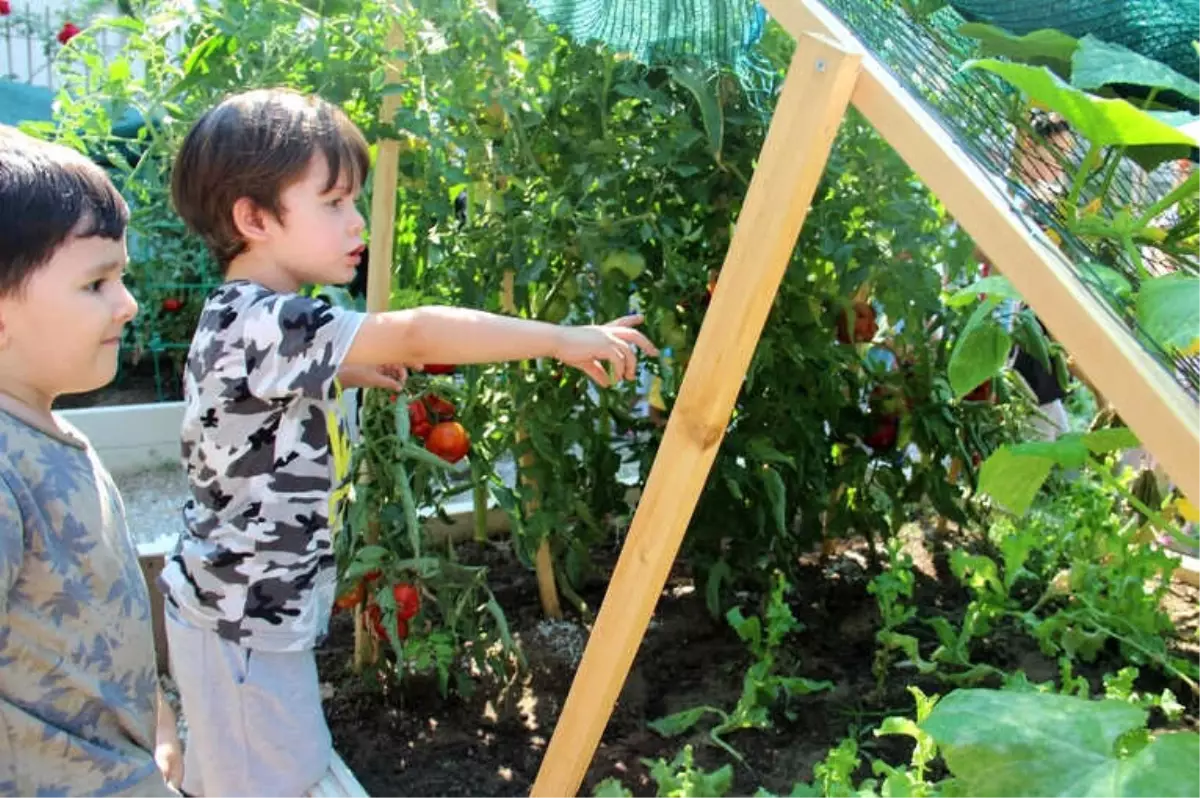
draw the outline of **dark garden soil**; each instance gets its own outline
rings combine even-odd
[[[471,699],[441,697],[434,682],[410,679],[388,693],[349,671],[354,643],[349,615],[335,616],[331,637],[317,656],[322,680],[332,692],[325,706],[336,749],[371,795],[431,796],[528,795],[569,689],[587,634],[576,616],[556,623],[542,621],[535,579],[503,544],[462,544],[460,559],[489,566],[490,582],[528,659],[529,669],[510,686],[503,700],[498,686],[481,685]],[[787,641],[800,666],[795,675],[831,680],[836,688],[795,700],[789,717],[779,711],[772,730],[732,732],[726,739],[746,760],[735,767],[734,794],[749,795],[760,787],[786,795],[795,781],[811,779],[813,766],[847,735],[857,735],[861,753],[901,764],[912,752],[908,738],[874,737],[870,732],[889,714],[911,714],[913,702],[906,685],[917,684],[928,693],[946,693],[950,687],[892,668],[881,690],[872,672],[878,615],[861,546],[846,546],[828,558],[802,563],[793,612],[805,628]],[[751,657],[726,622],[713,620],[688,574],[678,567],[660,598],[654,618],[579,794],[590,795],[598,781],[616,775],[639,796],[656,794],[643,759],[672,758],[688,741],[695,746],[697,765],[712,769],[731,761],[730,755],[708,742],[704,725],[683,738],[663,739],[647,727],[648,722],[701,704],[732,710]],[[933,607],[952,618],[960,617],[967,598],[951,577],[943,557],[917,546],[917,600],[926,611]],[[978,654],[980,659],[1007,670],[1024,669],[1032,682],[1056,678],[1059,669],[1027,637],[1016,635]],[[1178,596],[1181,625],[1191,624],[1190,640],[1195,638],[1195,591]],[[595,609],[603,598],[604,582],[601,578],[583,590],[583,598]],[[1114,653],[1112,662],[1097,662],[1094,673],[1082,673],[1095,680],[1120,660]],[[748,596],[743,605],[747,614],[758,611],[757,600]],[[1194,701],[1187,715],[1195,727]],[[606,579],[612,562],[600,574]]]

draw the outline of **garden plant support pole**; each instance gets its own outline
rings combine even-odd
[[[816,35],[801,35],[714,294],[662,442],[583,657],[531,793],[533,797],[576,795],[637,651],[723,437],[738,394],[828,158],[858,75],[861,55]]]
[[[535,556],[535,567],[540,599],[544,615],[552,619],[559,619],[563,617],[560,603],[549,538],[545,538],[540,544]],[[502,311],[510,315],[518,315],[518,310],[515,301],[515,271],[507,268],[502,277],[501,298]],[[518,473],[523,484],[536,486],[535,482],[525,477],[524,473],[536,463],[535,455],[530,453],[521,456],[518,462]],[[497,0],[485,0],[484,5],[489,12],[498,16]],[[538,505],[536,501],[531,500],[524,505],[523,512],[528,513],[536,512]],[[523,429],[518,428],[516,435],[518,444],[527,439],[527,435]],[[487,540],[485,525],[481,536],[477,535],[477,540]],[[491,158],[490,145],[488,149],[489,161]],[[477,530],[481,526],[477,520]],[[489,195],[488,203],[493,202]]]
[[[378,142],[373,178],[369,244],[366,307],[368,312],[383,312],[390,308],[393,254],[396,218],[396,198],[400,149],[400,142],[392,137]],[[367,632],[361,604],[354,609],[355,631],[354,664],[360,670],[377,657],[376,646]],[[385,94],[381,104],[380,119],[390,125],[399,109],[400,96],[394,93]],[[399,55],[392,55],[385,67],[385,84],[396,83],[405,63]],[[404,44],[403,30],[399,24],[394,24],[390,30],[386,42],[388,49],[394,54],[402,49]],[[373,544],[379,540],[378,519],[370,519],[366,542]]]
[[[1194,505],[1200,505],[1200,410],[1173,378],[1149,356],[1114,314],[1087,289],[1055,246],[1042,233],[1033,231],[1017,214],[989,175],[967,155],[925,108],[901,87],[881,64],[867,56],[851,102],[940,200],[1008,279],[1089,378]],[[847,42],[855,41],[852,32],[817,0],[762,0],[766,10],[795,38],[814,30]]]

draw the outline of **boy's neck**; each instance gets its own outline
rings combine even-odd
[[[56,396],[47,394],[32,386],[14,383],[6,378],[4,387],[0,389],[0,408],[36,426],[61,432],[52,412],[52,405]]]
[[[284,267],[274,259],[249,249],[232,259],[224,274],[227,281],[237,280],[245,280],[253,282],[280,293],[292,293],[299,290],[301,283]]]

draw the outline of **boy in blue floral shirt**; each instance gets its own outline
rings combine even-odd
[[[57,395],[93,390],[110,382],[116,372],[119,338],[138,307],[123,285],[127,207],[103,171],[73,150],[36,140],[0,125],[0,795],[174,795],[164,779],[179,783],[182,763],[174,716],[158,689],[149,595],[125,521],[123,503],[111,478],[84,436],[50,410]]]

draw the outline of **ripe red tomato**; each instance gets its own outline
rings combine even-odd
[[[398,618],[396,624],[396,630],[397,638],[402,640],[407,638],[409,632],[408,625],[408,621]]]
[[[359,582],[356,586],[346,591],[336,598],[335,603],[336,608],[347,612],[362,603],[366,595],[366,588],[365,583]]]
[[[0,16],[8,16],[11,12],[11,8],[9,0],[0,0]]]
[[[411,427],[411,434],[423,441],[427,440],[432,430],[431,424],[427,421],[424,421]]]
[[[888,449],[894,446],[898,437],[899,421],[896,416],[887,415],[879,418],[874,429],[863,441],[873,449]]]
[[[465,457],[470,447],[469,437],[464,427],[456,421],[445,421],[437,424],[432,430],[426,440],[426,449],[450,463],[455,463]]]
[[[382,571],[377,568],[371,570],[365,574],[364,579],[366,583],[372,583],[378,580],[382,575]]]
[[[416,615],[420,608],[420,595],[418,589],[409,583],[399,583],[393,586],[393,596],[396,602],[398,618],[402,621],[407,621]]]
[[[408,404],[407,410],[410,424],[410,428],[415,428],[420,425],[429,423],[426,405],[420,401],[413,401]]]
[[[451,374],[455,372],[456,367],[452,364],[424,364],[424,371],[429,374],[439,375],[440,374]]]
[[[177,297],[168,297],[162,301],[162,307],[163,311],[172,313],[177,312],[183,307],[183,300]]]
[[[429,411],[436,415],[439,419],[446,420],[450,420],[454,418],[456,411],[454,403],[435,395],[431,394],[426,397],[425,401]]]

